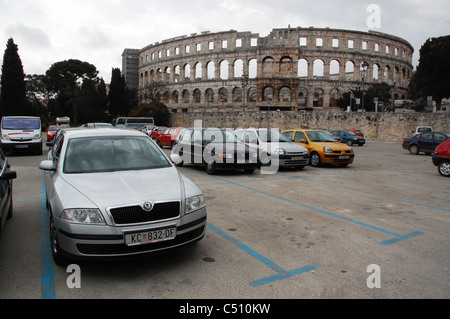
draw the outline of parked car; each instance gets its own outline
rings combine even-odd
[[[449,138],[450,134],[442,132],[425,132],[420,134],[409,137],[403,139],[402,145],[403,149],[408,150],[411,154],[416,155],[422,152],[426,154],[432,154],[435,150],[436,146],[437,146]]]
[[[151,124],[143,126],[142,131],[143,132],[149,136],[151,137],[152,132],[155,127],[155,125]]]
[[[358,129],[347,129],[347,131],[350,131],[356,134],[356,135],[364,138],[365,137],[362,131]]]
[[[157,142],[158,146],[162,147],[166,146],[173,147],[178,136],[184,128],[182,127],[171,127],[166,130],[163,134],[158,135],[156,139],[156,144]]]
[[[305,167],[309,162],[309,154],[307,149],[303,146],[294,143],[278,130],[263,128],[257,129],[253,128],[245,129],[233,131],[237,136],[247,144],[254,148],[258,149],[260,161],[263,165],[268,165],[271,158],[276,155],[278,166],[283,167],[295,167],[301,169]]]
[[[11,170],[8,161],[3,152],[0,149],[0,238],[4,227],[5,226],[6,220],[11,218],[13,214],[13,184],[12,180],[17,177],[17,173]]]
[[[200,129],[194,128],[184,129],[178,138],[172,150],[172,154],[180,156],[180,160],[175,163],[180,166],[186,163],[203,166],[208,174],[214,174],[220,169],[243,169],[249,173],[253,173],[258,165],[258,150],[247,145],[229,130],[217,128],[206,128]]]
[[[414,132],[413,130],[413,136],[417,135],[421,133],[430,132],[434,131],[433,130],[431,126],[417,126],[415,130]]]
[[[450,139],[448,139],[444,142],[443,142],[437,146],[434,153],[433,154],[432,161],[434,165],[438,167],[438,172],[443,176],[450,177]]]
[[[350,146],[354,144],[358,144],[359,146],[363,146],[366,142],[364,137],[359,136],[355,133],[351,131],[345,130],[334,130],[330,132],[335,136],[337,136],[341,138],[341,143],[345,143]]]
[[[342,166],[346,166],[354,162],[355,155],[351,147],[342,143],[337,142],[327,133],[321,130],[297,129],[292,130],[286,130],[282,132],[294,142],[304,146],[308,149],[310,156],[310,164],[315,167],[325,164],[330,164]]]
[[[158,136],[164,134],[164,132],[169,128],[165,126],[157,126],[153,128],[151,132],[151,137],[156,140]]]
[[[102,129],[65,129],[58,137],[46,160],[41,162],[39,168],[46,172],[45,177],[46,200],[50,215],[50,240],[52,253],[55,263],[65,265],[71,259],[89,257],[110,257],[131,256],[152,252],[158,252],[192,243],[203,238],[205,234],[206,218],[206,208],[202,191],[189,179],[178,171],[171,161],[151,139],[143,133],[135,130]],[[157,188],[154,181],[159,181]]]
[[[61,125],[49,125],[48,129],[47,130],[47,142],[51,142],[52,141],[56,134],[62,127]]]

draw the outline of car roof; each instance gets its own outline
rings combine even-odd
[[[117,136],[142,136],[147,137],[147,135],[139,131],[135,130],[126,129],[112,128],[88,128],[79,127],[73,128],[64,129],[64,133],[66,137],[70,138],[91,137]]]

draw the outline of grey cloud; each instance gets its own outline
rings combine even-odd
[[[16,44],[21,44],[21,42],[25,43],[28,47],[32,46],[40,48],[50,48],[51,44],[49,36],[42,29],[28,26],[24,24],[18,23],[20,24],[11,25],[5,29],[5,34],[7,37],[11,37],[15,39]]]

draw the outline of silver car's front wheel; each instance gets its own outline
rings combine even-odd
[[[58,265],[66,265],[68,262],[67,258],[63,255],[59,246],[59,244],[57,236],[57,230],[54,224],[54,220],[52,215],[50,218],[50,235],[51,247],[52,255],[54,262]]]

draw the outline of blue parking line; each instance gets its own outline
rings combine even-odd
[[[260,279],[250,282],[253,287],[257,287],[287,278],[304,273],[310,271],[314,270],[322,266],[322,264],[318,263],[313,264],[289,271],[286,270],[272,261],[262,255],[241,242],[229,235],[224,232],[215,226],[208,222],[207,223],[208,228],[231,242],[248,254],[273,270],[278,273],[276,275]]]
[[[49,237],[50,237],[49,230],[49,214],[48,210],[46,206],[46,195],[44,174],[42,178],[41,191],[41,299],[56,299],[55,289],[54,274],[53,262]]]
[[[210,177],[221,181],[230,184],[244,188],[256,192],[269,196],[273,198],[287,202],[305,208],[340,219],[349,222],[374,230],[393,236],[395,237],[386,241],[381,242],[382,245],[389,245],[404,240],[424,234],[425,233],[417,231],[406,235],[402,235],[362,222],[339,215],[314,207],[303,204],[280,196],[270,193],[259,190],[239,183],[226,180],[226,179],[215,176],[210,176]],[[307,181],[309,180],[303,179]],[[300,177],[297,178],[301,179]]]
[[[372,192],[362,191],[339,185],[310,180],[304,177],[296,176],[290,178],[293,178],[298,179],[312,183],[338,188],[345,190],[359,193],[376,197],[380,197],[380,198],[393,200],[424,207],[433,209],[440,210],[447,212],[450,212],[450,209],[431,205],[412,201],[399,198],[392,197],[385,195],[382,196]]]

